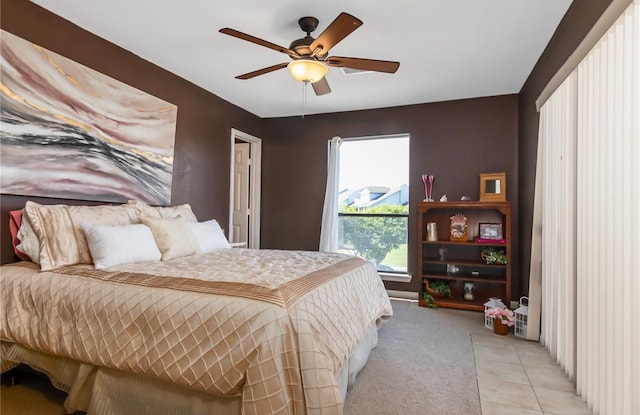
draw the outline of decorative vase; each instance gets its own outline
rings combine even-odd
[[[430,241],[438,241],[437,226],[436,222],[430,222],[428,223],[427,224],[427,240]]]
[[[464,300],[470,301],[474,301],[475,299],[475,294],[476,288],[474,283],[472,282],[464,282],[464,294],[463,296]]]
[[[505,324],[502,324],[498,319],[494,319],[493,324],[494,333],[500,335],[507,335],[509,330],[509,326]]]

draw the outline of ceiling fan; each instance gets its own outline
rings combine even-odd
[[[319,22],[316,17],[301,17],[298,22],[301,29],[307,33],[305,37],[295,40],[286,48],[230,28],[219,29],[221,33],[260,45],[288,55],[293,61],[278,64],[237,76],[235,78],[245,80],[288,67],[293,77],[299,81],[311,83],[316,95],[322,95],[332,92],[324,75],[328,70],[327,66],[350,68],[359,70],[389,73],[395,73],[399,67],[399,62],[348,57],[328,56],[329,50],[364,23],[350,14],[343,12],[315,39],[310,34],[316,29]]]

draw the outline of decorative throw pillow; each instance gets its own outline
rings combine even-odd
[[[137,219],[135,213],[132,208],[125,205],[117,206],[47,206],[28,201],[25,206],[24,213],[38,238],[39,244],[39,259],[41,270],[45,271],[72,264],[91,264],[92,260],[85,236],[80,224],[109,225],[125,225],[134,223]]]
[[[17,210],[13,210],[9,211],[9,227],[11,238],[12,245],[15,255],[19,258],[24,261],[31,261],[30,257],[26,254],[18,249],[18,245],[20,244],[20,240],[18,237],[19,228],[20,230],[22,223],[22,209]]]
[[[99,225],[83,224],[82,228],[84,232],[93,261],[95,268],[102,269],[122,264],[152,261],[159,261],[161,258],[161,253],[157,246],[150,228],[142,224],[138,224],[115,226],[103,226]]]
[[[135,209],[138,218],[150,218],[155,219],[180,217],[189,222],[197,222],[197,219],[189,204],[184,204],[176,206],[164,207],[151,206],[141,201],[133,200],[129,200],[127,205]]]
[[[16,247],[17,250],[28,256],[33,263],[40,264],[40,245],[38,237],[32,227],[26,209],[22,209],[22,222],[17,234],[17,238],[20,242]],[[52,207],[60,207],[66,205],[49,205]]]
[[[188,225],[199,243],[199,251],[202,253],[210,252],[215,250],[232,248],[231,247],[221,228],[216,220],[212,219],[207,221],[193,223],[189,222]]]
[[[151,229],[156,243],[162,254],[162,260],[165,261],[174,258],[196,254],[199,252],[199,243],[185,220],[179,217],[175,218],[158,219],[146,218],[142,217],[140,221]]]

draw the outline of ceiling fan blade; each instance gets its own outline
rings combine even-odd
[[[312,52],[312,56],[326,56],[330,49],[363,24],[363,22],[357,18],[347,13],[343,12],[311,43],[310,48]]]
[[[224,34],[244,40],[255,44],[269,48],[288,55],[295,58],[299,58],[301,56],[299,54],[292,50],[256,37],[230,28],[224,28],[219,30],[219,32]]]
[[[245,80],[277,70],[285,68],[288,66],[288,63],[281,63],[279,64],[264,68],[251,72],[241,75],[234,77],[237,79]]]
[[[322,79],[314,83],[312,83],[313,88],[316,95],[319,96],[327,94],[331,92],[331,90],[325,76]]]
[[[343,67],[367,71],[372,71],[390,73],[395,73],[399,67],[400,63],[399,62],[379,60],[344,57],[339,57],[331,56],[325,62],[330,66],[339,67]]]

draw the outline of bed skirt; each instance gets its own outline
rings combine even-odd
[[[29,349],[13,343],[2,342],[1,347],[2,364],[0,369],[4,372],[20,364],[25,364],[47,375],[55,387],[69,394],[63,405],[68,412],[85,411],[89,415],[137,415],[141,414],[166,415],[182,414],[199,415],[241,415],[241,396],[216,396],[150,377],[91,365]],[[375,322],[367,331],[349,358],[337,373],[336,378],[344,401],[348,387],[354,383],[357,375],[365,366],[372,349],[376,347],[378,339]]]

